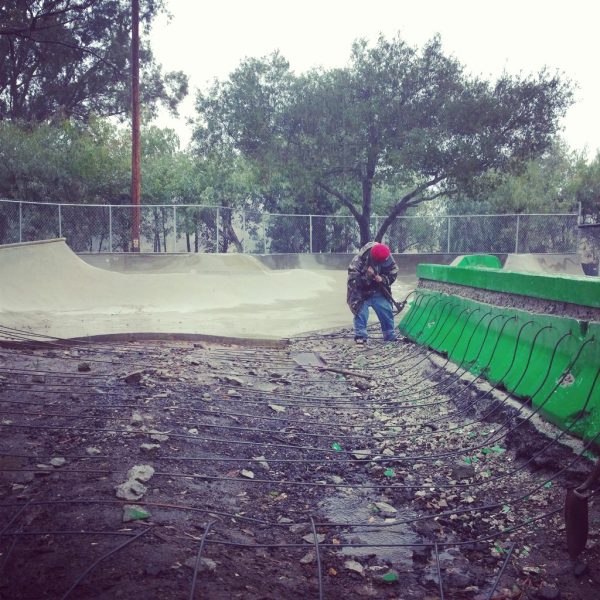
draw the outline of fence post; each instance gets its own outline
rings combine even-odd
[[[245,210],[242,210],[242,252],[245,253],[246,251],[246,227]]]
[[[173,206],[173,211],[174,229],[174,233],[173,252],[176,253],[177,251],[177,215],[176,206]]]
[[[110,204],[108,205],[109,211],[109,252],[112,253],[113,251],[113,245],[112,224],[112,205]]]
[[[216,247],[215,252],[219,254],[219,229],[220,211],[218,207],[216,209]]]
[[[378,217],[377,215],[373,218],[375,218],[375,226],[374,237],[376,237],[378,230]],[[383,239],[380,241],[383,242]]]
[[[518,213],[517,215],[516,228],[515,249],[515,254],[518,254],[519,240],[520,219],[520,215]]]
[[[61,210],[61,206],[60,202],[57,206],[58,208],[58,237],[62,239],[62,217]]]
[[[313,216],[311,213],[309,216],[309,252],[313,254]]]
[[[451,217],[447,215],[447,244],[446,253],[450,255],[450,246],[451,248],[450,241],[450,232],[451,228],[450,225],[451,221]]]
[[[19,243],[22,243],[22,204],[23,203],[19,202]]]
[[[264,216],[261,220],[262,231],[263,245],[263,254],[267,255],[267,248],[266,233],[266,229],[264,221]]]

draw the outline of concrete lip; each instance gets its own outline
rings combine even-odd
[[[250,255],[198,255],[176,260],[175,271],[163,260],[154,273],[149,260],[143,273],[116,272],[92,266],[77,256],[62,239],[40,242],[0,246],[0,281],[4,282],[0,291],[0,325],[60,338],[76,338],[101,335],[172,334],[207,336],[226,338],[280,339],[314,331],[350,325],[352,316],[345,303],[346,271],[339,269],[270,269]],[[404,298],[416,283],[416,278],[405,278],[393,289],[397,298]],[[181,262],[187,262],[194,267],[187,272]]]

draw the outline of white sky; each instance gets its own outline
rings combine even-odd
[[[182,70],[190,76],[190,95],[182,105],[178,122],[162,115],[158,124],[174,127],[185,144],[189,139],[190,132],[184,118],[192,116],[195,93],[198,88],[205,89],[214,78],[225,79],[244,57],[261,57],[278,49],[297,73],[319,65],[327,68],[346,65],[352,42],[360,36],[374,41],[380,33],[390,38],[398,32],[409,44],[421,46],[436,33],[440,32],[444,50],[459,59],[471,73],[495,79],[503,70],[513,74],[535,73],[545,66],[552,72],[558,71],[577,84],[574,104],[563,121],[563,135],[574,150],[587,149],[590,159],[600,148],[600,68],[600,2],[593,0],[364,0],[214,0],[208,3],[197,0],[166,0],[173,19],[160,18],[152,29],[151,40],[156,57],[166,70]]]

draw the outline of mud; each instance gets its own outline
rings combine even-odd
[[[543,598],[557,589],[562,599],[587,600],[597,597],[600,574],[599,516],[595,499],[590,500],[590,537],[575,574],[567,555],[561,512],[566,488],[583,480],[591,463],[528,426],[526,408],[522,412],[464,380],[454,365],[438,366],[424,350],[406,342],[384,344],[374,338],[366,348],[356,348],[348,330],[294,339],[286,349],[183,342],[103,343],[0,349],[0,599],[189,598],[231,599],[368,598],[430,600],[445,598],[482,600],[490,596],[495,599]],[[155,470],[137,501],[119,499],[115,491],[135,465],[149,465]],[[150,515],[124,523],[124,506],[134,504]]]

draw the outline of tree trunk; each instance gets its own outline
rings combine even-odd
[[[367,178],[362,180],[362,213],[358,220],[360,235],[360,246],[362,247],[371,240],[370,218],[371,218],[372,186],[372,179]]]
[[[191,253],[191,247],[190,236],[189,232],[186,232],[186,245],[188,254],[190,251]]]

